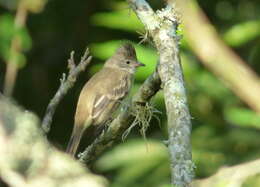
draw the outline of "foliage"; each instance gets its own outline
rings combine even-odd
[[[0,42],[1,40],[0,47],[0,55],[5,61],[9,61],[10,58],[14,58],[14,62],[15,62],[20,66],[18,67],[22,67],[25,65],[26,59],[25,55],[22,52],[10,51],[11,43],[13,38],[16,37],[19,41],[21,45],[21,47],[23,51],[27,51],[31,49],[31,47],[32,43],[31,38],[26,28],[16,28],[14,24],[14,19],[12,15],[8,14],[3,14],[5,15],[0,16]]]

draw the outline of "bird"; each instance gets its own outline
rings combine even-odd
[[[131,43],[125,43],[120,46],[110,58],[105,62],[103,67],[100,71],[93,75],[85,85],[81,91],[78,101],[74,119],[74,125],[73,129],[72,134],[69,141],[66,152],[74,157],[78,147],[83,134],[88,127],[92,125],[97,127],[105,124],[109,120],[111,116],[119,107],[121,102],[128,94],[134,81],[134,76],[136,71],[138,67],[145,66],[137,60],[135,49]]]

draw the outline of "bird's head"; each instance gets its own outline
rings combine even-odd
[[[135,49],[130,43],[125,43],[127,44],[124,44],[116,50],[115,54],[107,61],[105,65],[106,67],[117,68],[127,71],[131,73],[134,73],[138,67],[142,66],[146,66],[144,64],[140,63],[137,59]]]

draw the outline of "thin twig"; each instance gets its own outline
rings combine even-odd
[[[175,7],[169,5],[165,8],[155,13],[150,6],[145,0],[127,0],[141,21],[152,38],[160,56],[160,62],[158,68],[159,76],[161,78],[167,113],[168,123],[168,137],[169,135],[168,148],[170,153],[172,184],[178,186],[185,187],[190,184],[194,176],[194,165],[192,161],[190,138],[191,130],[191,119],[187,103],[187,100],[182,71],[180,63],[178,41],[179,39],[176,33],[177,26],[179,22],[177,18],[178,16]]]
[[[84,71],[85,71],[86,67],[90,62],[92,58],[89,54],[89,50],[87,48],[84,54],[81,58],[80,64],[76,65],[74,59],[74,51],[72,51],[70,55],[70,59],[68,61],[69,74],[67,78],[65,73],[62,74],[62,78],[60,80],[61,83],[59,88],[55,95],[52,99],[48,105],[45,115],[42,122],[42,128],[46,134],[50,131],[53,116],[58,105],[63,98],[65,96],[69,89],[73,87],[79,74]]]
[[[80,159],[80,161],[89,164],[94,160],[103,152],[110,147],[116,142],[121,139],[123,134],[127,128],[129,128],[135,119],[135,117],[133,116],[131,111],[134,110],[135,106],[139,105],[143,105],[151,99],[157,92],[160,88],[160,80],[159,76],[157,72],[155,72],[150,76],[149,76],[132,99],[131,104],[130,103],[124,108],[122,110],[117,118],[113,120],[106,131],[102,132],[102,134],[98,137],[95,140],[91,145],[86,148],[84,152],[79,155]]]
[[[4,95],[9,96],[11,96],[14,88],[18,71],[18,65],[16,59],[17,58],[13,56],[18,53],[22,50],[21,47],[21,43],[20,38],[16,35],[15,34],[11,42],[10,52],[9,55],[8,60],[6,63],[6,69],[4,85]],[[28,12],[25,5],[24,5],[23,1],[19,1],[19,2],[15,18],[14,25],[15,29],[18,30],[18,29],[23,27],[25,24],[27,17]]]

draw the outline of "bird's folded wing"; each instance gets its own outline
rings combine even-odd
[[[108,92],[105,94],[100,94],[95,97],[94,105],[92,112],[92,118],[97,118],[104,110],[108,109],[108,105],[116,102],[121,100],[128,94],[129,90],[130,84],[127,78],[127,77],[119,81],[116,87],[112,88],[110,88]],[[113,112],[112,110],[111,112]]]

